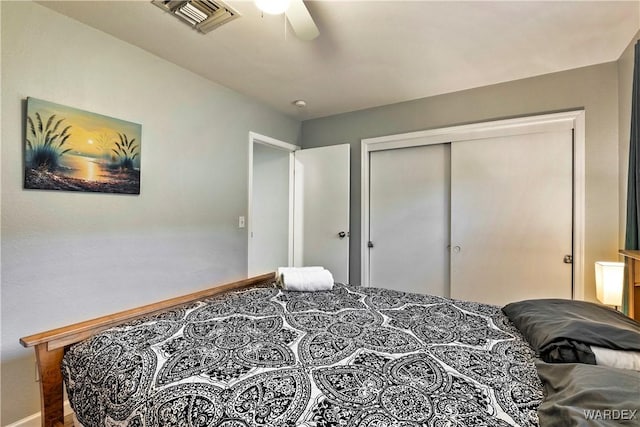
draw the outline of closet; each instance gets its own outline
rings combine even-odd
[[[447,248],[450,238],[450,210],[449,206],[450,188],[450,144],[435,144],[370,152],[370,244],[370,286],[387,287],[405,291],[449,296],[449,252]]]
[[[574,133],[576,120],[549,120],[549,116],[521,119],[520,126],[513,121],[502,121],[474,129],[459,127],[446,130],[421,132],[363,141],[363,174],[368,173],[363,188],[363,245],[363,281],[365,285],[423,293],[501,305],[513,301],[530,298],[572,298],[574,281],[575,155]]]

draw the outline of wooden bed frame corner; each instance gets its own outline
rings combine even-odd
[[[272,272],[216,286],[200,291],[108,315],[20,338],[20,342],[25,348],[34,347],[40,380],[41,422],[42,427],[64,427],[63,392],[63,378],[61,368],[62,359],[65,352],[71,345],[86,339],[102,331],[131,320],[156,313],[160,311],[234,290],[267,285],[274,282],[275,272]]]

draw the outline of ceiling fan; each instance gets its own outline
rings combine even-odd
[[[303,0],[255,0],[256,6],[265,13],[277,15],[285,13],[286,17],[298,38],[307,41],[313,40],[319,35],[319,31]]]

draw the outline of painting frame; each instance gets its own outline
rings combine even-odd
[[[124,120],[32,97],[27,97],[24,121],[24,189],[126,194],[140,195],[142,134],[142,125]]]

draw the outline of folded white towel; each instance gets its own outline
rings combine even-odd
[[[277,270],[276,275],[279,279],[284,272],[303,272],[320,271],[324,270],[324,267],[320,266],[310,266],[308,267],[279,267]]]
[[[297,269],[285,269],[280,276],[284,290],[308,292],[332,290],[334,282],[333,276],[328,270],[321,268],[303,268]]]

